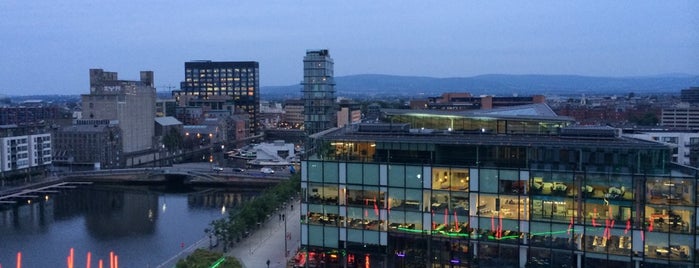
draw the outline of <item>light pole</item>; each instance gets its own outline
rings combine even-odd
[[[287,234],[287,229],[286,218],[284,214],[282,214],[282,216],[284,223],[284,241],[285,241],[284,245],[285,261],[287,257],[288,259],[287,243],[288,239]]]
[[[161,168],[164,164],[163,163],[163,157],[165,150],[165,144],[161,144],[159,152],[159,165]]]
[[[205,232],[208,236],[209,238],[209,248],[210,250],[213,246],[212,245],[212,232],[208,227],[207,229],[206,227]]]
[[[221,154],[218,163],[220,167],[222,167],[226,166],[227,163],[225,155],[225,144],[221,144],[220,149],[221,147]]]

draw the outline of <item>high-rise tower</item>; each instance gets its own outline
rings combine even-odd
[[[304,122],[306,133],[310,135],[336,126],[335,90],[334,88],[335,84],[333,76],[333,68],[334,62],[326,48],[321,50],[308,50],[303,60],[304,66],[304,78],[301,84],[303,85],[304,115]]]
[[[184,95],[197,96],[202,99],[206,99],[210,96],[229,96],[235,108],[234,114],[243,112],[249,114],[250,124],[250,133],[258,133],[259,125],[257,118],[259,114],[259,63],[254,61],[232,62],[216,62],[208,61],[201,61],[185,62],[185,80],[181,84],[181,90],[177,91],[173,91],[173,96],[176,97]]]

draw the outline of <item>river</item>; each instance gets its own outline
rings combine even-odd
[[[21,252],[22,267],[67,267],[67,259],[73,249],[75,267],[86,267],[88,251],[91,256],[91,267],[98,267],[98,260],[104,260],[104,267],[109,267],[110,251],[117,255],[119,267],[155,267],[174,256],[184,248],[206,237],[204,231],[212,220],[223,217],[223,206],[226,213],[231,213],[242,203],[256,196],[259,192],[205,188],[167,188],[163,186],[123,186],[94,184],[43,194],[28,202],[25,198],[20,205],[0,205],[0,267],[15,267],[18,252]]]

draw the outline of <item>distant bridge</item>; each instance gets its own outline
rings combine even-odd
[[[74,188],[81,185],[87,185],[98,182],[119,183],[177,183],[212,186],[243,186],[251,188],[267,187],[278,183],[289,178],[290,174],[265,174],[258,171],[234,172],[229,168],[224,171],[217,171],[210,168],[208,163],[191,163],[170,167],[115,169],[73,172],[51,177],[39,182],[0,191],[0,204],[13,204],[20,200],[39,198],[45,194],[54,193],[63,188]]]
[[[238,172],[228,171],[216,171],[209,168],[197,168],[173,166],[175,167],[157,167],[120,169],[74,172],[64,177],[71,181],[108,181],[153,182],[163,182],[180,179],[188,183],[221,183],[226,184],[238,182],[247,182],[258,183],[262,182],[266,184],[279,182],[281,180],[288,179],[289,175],[267,174],[257,171]]]

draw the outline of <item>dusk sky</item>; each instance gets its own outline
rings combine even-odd
[[[335,61],[335,76],[367,73],[440,77],[459,77],[486,74],[570,74],[600,76],[633,76],[675,73],[699,74],[699,1],[464,1],[199,1],[44,1],[0,0],[0,94],[11,95],[54,94],[89,94],[88,70],[93,67],[118,72],[120,79],[138,80],[140,70],[153,70],[158,91],[166,91],[168,86],[177,87],[184,76],[184,62],[192,60],[236,61],[259,61],[262,86],[298,84],[302,79],[302,60],[307,49],[327,48]]]

